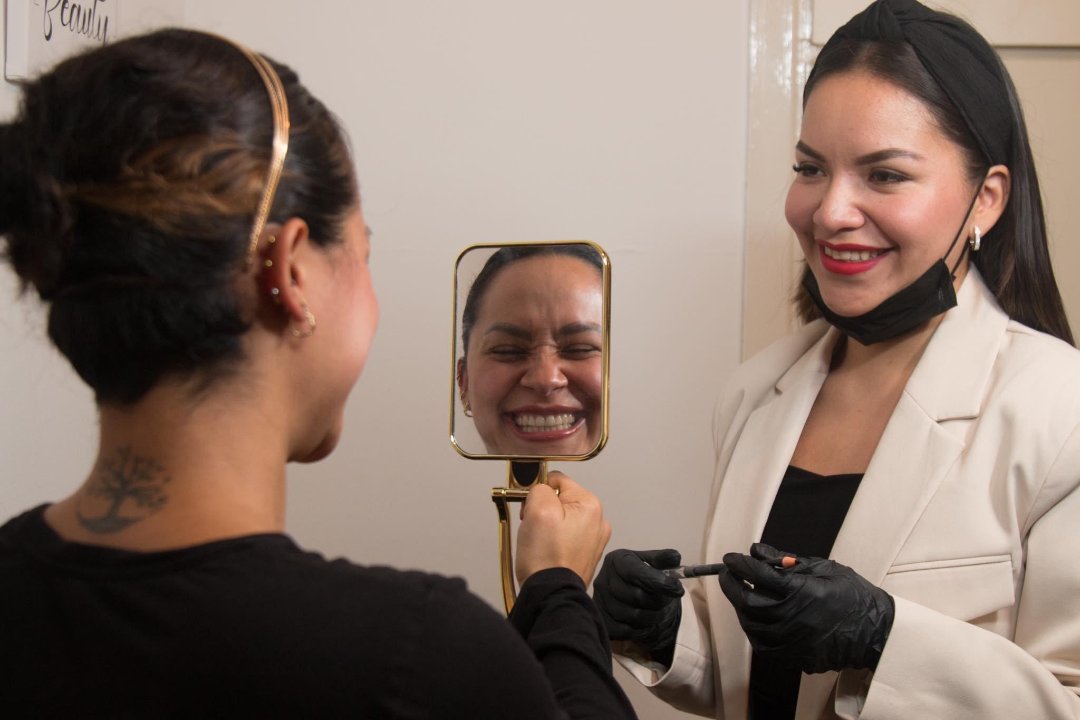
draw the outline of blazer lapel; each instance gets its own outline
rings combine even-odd
[[[724,474],[733,481],[722,484],[718,491],[717,508],[710,525],[706,562],[717,562],[725,552],[748,552],[749,546],[760,538],[775,496],[810,410],[827,374],[833,346],[837,338],[836,330],[830,330],[784,374],[773,390],[773,397],[750,414]],[[717,640],[715,667],[723,687],[748,687],[750,646],[730,604],[722,597],[711,603],[712,634]],[[746,692],[724,692],[725,717],[736,718],[747,716]],[[708,588],[711,594],[721,594],[718,586]]]
[[[881,583],[922,511],[963,450],[965,423],[949,423],[955,420],[976,419],[1008,321],[973,267],[958,294],[958,307],[947,314],[930,341],[888,423],[833,546],[832,558],[850,566],[876,585]]]

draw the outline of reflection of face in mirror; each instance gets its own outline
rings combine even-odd
[[[470,288],[462,317],[462,345],[466,352],[457,362],[457,382],[463,407],[470,412],[488,455],[571,456],[588,454],[599,444],[602,435],[603,313],[603,264],[599,253],[589,245],[504,247],[492,255]]]

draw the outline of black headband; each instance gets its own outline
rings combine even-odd
[[[833,34],[822,50],[822,54],[844,40],[903,41],[911,45],[921,63],[955,105],[990,164],[1009,164],[1013,124],[1008,89],[998,56],[985,39],[967,23],[954,16],[932,10],[914,0],[877,0]],[[810,72],[808,83],[814,78],[816,68]]]

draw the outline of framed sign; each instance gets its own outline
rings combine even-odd
[[[6,44],[5,77],[10,80],[33,77],[65,57],[83,50],[156,27],[182,24],[184,0],[6,0]]]

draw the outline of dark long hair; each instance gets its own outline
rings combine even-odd
[[[1011,189],[1009,199],[1001,218],[984,237],[981,251],[972,254],[972,261],[1009,317],[1027,326],[1075,344],[1051,265],[1040,189],[1023,114],[1015,88],[1007,71],[997,58],[1007,92],[1013,140],[1008,165],[1011,175]],[[922,64],[911,45],[902,41],[844,39],[823,49],[803,93],[804,106],[814,89],[824,78],[844,72],[865,71],[892,83],[923,101],[943,131],[965,154],[969,179],[974,183],[979,182],[989,169],[988,161],[960,112]],[[800,283],[794,298],[798,314],[805,322],[818,317],[819,312]]]
[[[240,50],[220,38],[200,32],[172,29],[120,41],[72,58],[22,88],[20,111],[12,122],[0,125],[0,235],[6,239],[6,255],[26,289],[32,287],[49,306],[48,335],[103,403],[132,404],[164,376],[196,377],[203,387],[230,371],[242,356],[241,338],[253,320],[237,292],[236,279],[246,260],[249,233],[270,163],[273,122],[267,90],[255,68]],[[286,92],[292,124],[285,168],[269,217],[272,222],[302,216],[315,243],[328,246],[341,241],[343,220],[357,200],[352,158],[337,121],[286,66],[273,63]]]

